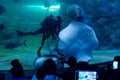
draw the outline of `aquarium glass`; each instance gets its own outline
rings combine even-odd
[[[85,15],[84,22],[89,25],[94,29],[96,34],[99,41],[99,46],[94,50],[92,54],[92,59],[88,62],[91,64],[109,61],[112,61],[116,55],[120,55],[120,19],[120,1],[118,0],[0,0],[0,70],[8,70],[12,67],[10,63],[13,59],[19,59],[25,70],[29,70],[34,69],[34,62],[37,57],[37,51],[41,44],[42,35],[44,35],[42,33],[35,35],[18,36],[17,31],[17,30],[25,33],[34,32],[41,28],[41,24],[44,19],[48,16],[53,15],[53,17],[59,16],[63,17],[62,18],[61,30],[67,26],[70,20],[67,15],[66,11],[68,6],[74,3],[80,5],[83,9],[85,13],[84,12]],[[45,42],[44,46],[41,51],[41,55],[50,55],[50,51],[51,51],[56,47],[57,41],[57,40],[50,37]]]

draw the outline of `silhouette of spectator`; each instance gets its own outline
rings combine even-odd
[[[63,76],[63,80],[74,80],[75,78],[75,73],[77,62],[76,58],[74,56],[70,56],[67,61],[67,63],[69,66],[69,68],[64,72],[62,78]]]
[[[18,59],[15,59],[11,61],[12,68],[8,71],[13,75],[14,78],[19,78],[24,76],[24,72],[23,67],[19,61]]]
[[[75,68],[77,64],[77,61],[75,57],[74,56],[70,56],[67,61],[67,63],[71,68]]]
[[[32,80],[60,80],[59,76],[58,78],[57,75],[56,66],[55,62],[51,59],[47,59],[43,64],[43,66],[39,68],[35,75],[33,76]]]
[[[5,74],[4,73],[0,73],[0,80],[4,80],[5,78]]]
[[[79,63],[78,61],[77,68],[79,70],[90,70],[91,69],[89,63],[84,61],[80,61]]]
[[[32,80],[43,80],[45,76],[45,70],[44,72],[45,68],[42,66],[40,66],[37,71],[35,75],[33,75]]]

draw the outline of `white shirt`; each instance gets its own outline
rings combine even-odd
[[[75,56],[77,60],[77,62],[82,61],[89,61],[91,59],[92,55],[92,50],[95,49],[98,44],[98,40],[93,29],[89,26],[83,23],[81,23],[77,21],[72,21],[68,26],[59,33],[58,49],[60,52],[64,54],[64,59],[66,60],[69,58],[67,57],[74,56]]]

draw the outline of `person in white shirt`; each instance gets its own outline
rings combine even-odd
[[[92,51],[97,47],[99,42],[93,29],[93,28],[83,22],[84,13],[82,9],[79,5],[73,4],[74,5],[70,5],[67,10],[67,13],[68,15],[71,19],[71,21],[68,26],[64,28],[64,29],[60,31],[59,35],[58,46],[57,45],[59,53],[62,53],[64,55],[63,59],[66,60],[71,56],[77,57],[76,58],[78,63],[80,61],[84,61],[89,62],[87,61],[91,60],[92,56]]]

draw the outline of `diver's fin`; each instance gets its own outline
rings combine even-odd
[[[30,35],[30,33],[29,32],[25,33],[27,32],[22,32],[18,30],[16,30],[18,36],[20,37]]]

